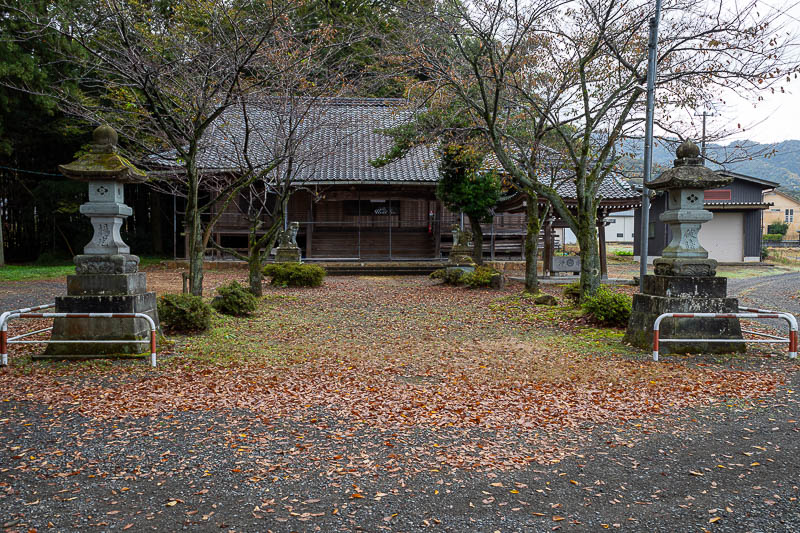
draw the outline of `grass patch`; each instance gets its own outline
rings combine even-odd
[[[7,265],[0,268],[0,281],[31,281],[49,279],[61,277],[75,273],[75,267],[73,264],[53,265],[44,266],[28,264],[29,265]]]
[[[66,276],[75,274],[75,265],[70,261],[59,261],[52,264],[38,264],[32,263],[17,265],[6,265],[0,268],[0,282],[29,281],[45,280],[57,278],[62,278]],[[150,256],[141,256],[139,266],[142,268],[158,264],[166,258],[161,257]]]

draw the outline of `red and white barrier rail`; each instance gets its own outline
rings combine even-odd
[[[149,340],[111,339],[98,340],[92,339],[80,340],[18,340],[38,333],[51,330],[52,328],[46,328],[8,338],[8,325],[9,321],[16,318],[29,319],[58,318],[137,318],[146,320],[150,328],[150,363],[152,367],[156,367],[156,325],[151,317],[143,313],[31,313],[31,311],[53,307],[54,303],[43,306],[7,312],[0,315],[0,363],[4,366],[8,364],[8,345],[15,344],[79,343],[84,344],[112,343],[116,344],[131,343],[136,344],[145,343]]]
[[[744,343],[778,343],[789,342],[789,358],[796,358],[798,350],[798,324],[796,319],[792,314],[782,312],[755,310],[757,312],[731,313],[665,313],[656,318],[653,329],[653,361],[659,361],[659,344],[666,342],[688,342],[731,343],[735,342]],[[788,337],[779,337],[756,332],[748,332],[767,337],[771,339],[698,339],[680,338],[659,339],[661,321],[666,318],[747,318],[770,319],[781,319],[787,321],[790,329]]]
[[[4,326],[7,322],[8,317],[12,314],[19,313],[26,313],[55,307],[55,303],[50,303],[37,306],[4,312],[0,316],[0,366],[5,366],[8,364],[7,348],[8,337],[7,339],[7,327]],[[51,328],[46,328],[15,337],[14,339],[29,336],[46,331],[52,330],[52,326]]]

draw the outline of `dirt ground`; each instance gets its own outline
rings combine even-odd
[[[217,316],[211,332],[172,337],[162,346],[160,367],[151,370],[143,362],[34,363],[20,350],[0,376],[0,526],[6,531],[417,531],[785,531],[800,531],[799,367],[776,350],[758,349],[745,356],[684,356],[651,363],[646,353],[623,345],[620,330],[598,327],[565,305],[544,309],[521,296],[518,283],[497,291],[441,287],[426,278],[330,277],[321,289],[267,289],[256,314],[243,320]],[[152,269],[148,273],[149,288],[161,293],[180,291],[180,272]],[[244,279],[244,271],[208,272],[205,294],[231,279]],[[28,297],[39,297],[48,286],[32,283]],[[3,289],[21,299],[22,286]],[[544,288],[561,299],[559,287]]]

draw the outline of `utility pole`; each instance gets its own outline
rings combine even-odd
[[[695,113],[695,116],[702,116],[702,126],[701,149],[701,157],[705,162],[706,156],[706,120],[708,116],[713,116],[715,115],[704,110],[701,114]]]
[[[646,117],[643,180],[641,217],[640,274],[639,284],[641,293],[644,293],[644,281],[647,271],[649,235],[649,221],[650,201],[648,185],[651,176],[652,164],[653,124],[655,82],[657,63],[656,59],[658,35],[658,26],[660,18],[662,0],[656,0],[655,13],[649,22],[648,64],[647,77]]]

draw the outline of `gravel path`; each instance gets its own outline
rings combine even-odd
[[[587,446],[565,461],[503,473],[443,468],[409,474],[379,465],[369,476],[338,473],[325,464],[304,464],[299,438],[332,421],[323,413],[307,422],[263,421],[251,411],[215,412],[189,411],[153,418],[100,421],[54,412],[32,402],[0,402],[0,528],[6,531],[252,531],[444,531],[449,532],[644,531],[800,532],[800,407],[793,389],[785,388],[765,402],[748,402],[691,410],[680,417],[663,419],[659,433],[639,431],[633,423],[624,429],[597,425]],[[388,435],[366,429],[356,432],[343,453],[351,463],[373,460],[359,451],[384,441]],[[268,479],[249,479],[248,471],[261,461],[287,458],[287,464],[303,465],[299,470],[278,468]],[[231,445],[238,434],[272,436],[256,448]],[[399,458],[415,453],[415,442],[389,451]],[[787,387],[800,388],[797,372]]]
[[[771,310],[788,311],[800,317],[800,273],[796,272],[771,276],[727,280],[729,296],[738,297],[741,303]]]
[[[64,279],[51,280],[16,282],[8,282],[0,284],[0,312],[2,312],[54,302],[56,296],[60,296],[66,294],[66,284]]]

